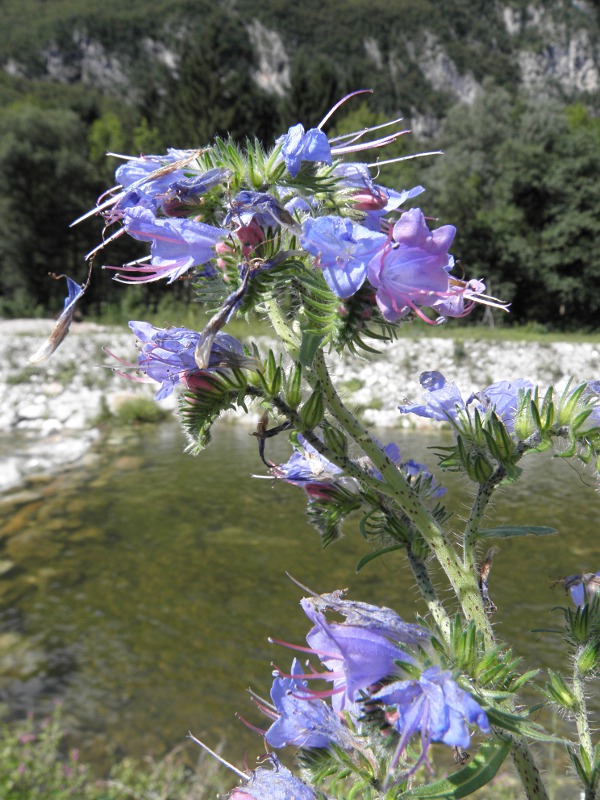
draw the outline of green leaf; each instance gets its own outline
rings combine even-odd
[[[388,547],[380,549],[363,557],[358,563],[356,567],[356,572],[358,573],[365,566],[371,561],[387,553],[395,551],[404,548],[404,545],[393,545]]]
[[[546,733],[542,727],[522,716],[504,711],[496,707],[486,707],[486,711],[490,724],[507,731],[531,738],[536,741],[551,743],[567,744],[566,740]]]
[[[503,739],[497,739],[482,745],[477,754],[467,766],[447,777],[430,784],[411,789],[401,794],[399,798],[421,798],[425,800],[433,800],[437,798],[448,800],[458,800],[471,794],[491,781],[498,771],[511,749],[511,741]]]
[[[528,525],[520,526],[505,525],[492,528],[483,528],[478,531],[476,539],[491,538],[506,538],[529,535],[543,536],[558,533],[557,529],[547,526],[538,526]]]

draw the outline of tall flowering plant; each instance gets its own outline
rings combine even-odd
[[[536,672],[523,672],[493,628],[489,579],[494,549],[481,550],[487,540],[555,531],[535,526],[483,527],[496,489],[518,479],[522,457],[554,447],[559,456],[600,464],[599,382],[543,392],[526,380],[502,381],[467,397],[434,367],[420,377],[424,396],[399,406],[399,414],[415,414],[446,422],[453,432],[452,444],[439,448],[441,469],[460,471],[474,486],[474,504],[464,525],[451,518],[443,503],[444,489],[427,469],[374,437],[344,404],[331,378],[327,360],[392,340],[406,320],[432,326],[467,314],[479,303],[505,310],[505,304],[487,295],[483,281],[464,277],[450,254],[456,231],[452,225],[435,226],[414,203],[424,188],[388,187],[376,182],[377,163],[362,163],[361,153],[386,146],[403,134],[398,121],[330,140],[323,129],[329,115],[314,129],[295,125],[268,149],[252,140],[243,148],[220,138],[202,149],[126,158],[116,172],[118,184],[101,198],[93,211],[107,223],[103,241],[89,253],[91,263],[108,257],[110,242],[126,234],[149,245],[149,253],[132,263],[104,265],[121,284],[188,281],[211,317],[203,329],[157,328],[142,320],[129,322],[141,350],[136,364],[115,360],[116,372],[156,384],[158,401],[175,391],[190,453],[199,453],[208,443],[214,421],[227,410],[259,408],[258,453],[270,478],[297,486],[305,492],[309,516],[328,546],[349,514],[371,546],[361,565],[398,549],[404,553],[428,612],[424,618],[408,623],[390,609],[348,599],[338,590],[320,596],[307,591],[301,605],[310,623],[305,644],[278,642],[296,653],[288,670],[276,667],[269,699],[251,694],[268,725],[251,725],[263,737],[264,757],[255,772],[238,771],[242,783],[229,795],[234,800],[302,800],[312,798],[461,798],[490,782],[507,758],[513,759],[527,799],[548,797],[528,743],[551,740],[517,695],[525,683],[541,683]],[[578,737],[565,743],[587,800],[595,797],[600,775],[599,745],[593,742],[586,705],[586,687],[600,667],[599,572],[561,578],[575,605],[564,610],[564,638],[573,655],[573,675],[550,672],[540,690],[545,700],[573,719]],[[226,332],[227,322],[252,312],[270,320],[278,345],[267,350],[249,339],[239,341]],[[68,278],[68,296],[54,333],[33,358],[46,359],[67,334],[75,306],[86,288]],[[442,747],[452,748],[456,765],[444,779],[433,779],[429,770]],[[269,459],[269,439],[287,435],[292,451],[287,463]],[[298,750],[298,775],[281,765],[273,751],[287,746]],[[440,592],[432,580],[432,567],[447,581]]]

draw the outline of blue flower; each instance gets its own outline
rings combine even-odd
[[[591,412],[585,423],[585,430],[589,431],[594,428],[600,428],[600,380],[594,380],[588,381],[582,399],[588,408],[593,403]]]
[[[113,209],[123,210],[135,206],[141,206],[154,209],[158,209],[160,202],[159,198],[175,180],[185,180],[185,173],[180,169],[164,170],[165,166],[172,164],[179,160],[184,156],[190,156],[194,151],[182,151],[170,149],[166,155],[151,155],[128,159],[125,163],[118,167],[115,173],[116,181],[123,187],[123,191],[113,198]]]
[[[324,501],[334,499],[338,491],[336,480],[342,475],[342,470],[324,457],[311,445],[307,442],[303,436],[299,434],[298,442],[302,450],[297,449],[286,462],[272,467],[272,474],[277,478],[292,485],[299,486],[305,489],[311,501],[316,500]],[[342,478],[343,484],[347,487],[352,485],[349,480]]]
[[[286,134],[278,138],[276,143],[281,145],[281,152],[286,166],[290,174],[295,178],[300,170],[302,161],[321,162],[331,165],[332,161],[331,148],[326,135],[321,130],[313,128],[306,131],[301,123],[291,127]]]
[[[146,322],[133,321],[128,324],[142,345],[138,361],[137,368],[146,374],[148,378],[158,382],[161,386],[156,395],[156,400],[161,400],[170,395],[179,382],[194,388],[194,378],[204,373],[232,366],[242,366],[245,358],[242,346],[234,337],[221,333],[217,333],[211,349],[209,366],[203,371],[198,368],[195,357],[195,351],[200,337],[200,333],[184,328],[157,328]]]
[[[168,176],[171,180],[165,192],[156,199],[167,216],[192,216],[198,212],[201,197],[213,188],[223,182],[230,172],[227,168],[214,168],[206,172],[197,174],[192,177],[183,177],[173,181],[173,176]]]
[[[285,767],[278,762],[275,757],[271,756],[274,765],[273,769],[261,767],[254,771],[247,784],[234,790],[229,796],[229,800],[317,800],[317,796],[309,786],[295,776]]]
[[[287,225],[295,225],[294,221],[290,214],[275,197],[268,193],[243,190],[232,199],[224,224],[229,225],[232,220],[243,226],[247,226],[252,222],[256,222],[262,229],[277,228],[282,224]]]
[[[518,407],[519,395],[523,392],[534,388],[532,382],[526,379],[517,379],[513,381],[503,381],[493,384],[482,391],[472,395],[467,402],[468,405],[476,399],[480,402],[479,408],[483,411],[493,409],[496,414],[504,423],[508,431],[512,432],[514,428],[514,420]]]
[[[570,591],[571,597],[575,605],[582,606],[592,601],[600,588],[600,572],[594,573],[587,573],[568,576],[560,581],[564,586],[566,590]]]
[[[291,670],[291,677],[284,677],[276,674],[271,691],[271,695],[278,717],[265,734],[266,741],[273,747],[279,748],[290,745],[303,748],[326,748],[333,744],[347,748],[349,733],[343,726],[337,714],[322,700],[309,693],[307,680],[300,680],[303,672],[298,660],[294,659]]]
[[[466,411],[466,406],[461,394],[455,384],[447,381],[443,375],[436,371],[422,373],[419,380],[424,390],[424,398],[425,404],[408,404],[399,406],[400,413],[414,413],[420,416],[440,421],[457,421],[458,413]]]
[[[309,218],[304,222],[300,245],[315,257],[317,266],[323,269],[324,276],[330,288],[338,297],[345,299],[355,294],[364,282],[367,275],[367,265],[376,253],[382,249],[388,240],[385,234],[372,231],[365,227],[353,222],[349,219],[336,216],[327,216],[316,218]]]
[[[132,273],[131,275],[119,275],[118,281],[128,283],[146,283],[165,278],[171,283],[194,267],[201,266],[215,256],[214,248],[224,235],[223,231],[219,228],[192,220],[182,219],[165,219],[156,217],[150,209],[139,207],[126,209],[123,220],[123,227],[129,235],[138,240],[151,242],[151,258],[148,264],[142,262],[118,267],[105,267]]]
[[[376,297],[378,305],[385,319],[389,321],[394,321],[421,307],[431,306],[439,300],[447,297],[450,292],[450,281],[446,267],[453,262],[448,251],[457,230],[449,224],[430,232],[421,209],[415,209],[405,212],[395,224],[393,230],[393,240],[383,252],[372,259],[368,269],[369,282],[377,289]]]
[[[470,694],[459,687],[450,674],[436,665],[425,670],[418,680],[405,680],[392,683],[373,695],[372,699],[381,701],[387,708],[387,718],[400,735],[400,740],[393,762],[394,768],[411,737],[417,732],[421,733],[422,754],[412,772],[426,759],[429,743],[440,741],[449,746],[467,748],[470,743],[469,724],[477,724],[483,733],[490,733],[490,726],[486,713]]]
[[[360,698],[359,694],[383,679],[398,674],[397,661],[413,663],[414,659],[401,648],[400,643],[411,644],[429,636],[423,628],[403,622],[393,611],[363,604],[349,603],[338,598],[330,602],[327,595],[324,604],[349,617],[345,623],[328,622],[324,614],[318,611],[320,598],[306,598],[301,601],[303,609],[314,625],[306,638],[312,652],[318,656],[328,671],[320,677],[333,682],[332,703],[335,710],[351,709]]]

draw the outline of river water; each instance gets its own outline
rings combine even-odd
[[[316,532],[307,524],[303,491],[250,476],[265,473],[247,426],[218,426],[212,446],[198,459],[182,454],[183,440],[173,423],[105,439],[96,462],[38,487],[5,517],[4,548],[0,562],[0,697],[7,715],[44,714],[56,699],[63,701],[66,720],[86,754],[100,762],[113,756],[161,753],[183,740],[189,730],[212,746],[227,740],[227,755],[233,760],[260,752],[262,741],[235,718],[237,712],[260,726],[265,724],[246,696],[248,686],[267,696],[272,662],[288,669],[292,652],[268,642],[268,636],[301,644],[310,625],[297,604],[303,592],[286,577],[286,571],[318,593],[348,587],[350,598],[392,606],[409,621],[421,609],[401,553],[374,561],[356,575],[355,564],[369,549],[350,522],[344,539],[322,552]],[[551,586],[552,579],[578,572],[600,570],[599,501],[591,471],[546,455],[535,458],[519,483],[497,495],[490,523],[535,524],[560,528],[559,536],[506,540],[495,560],[490,582],[497,631],[529,665],[565,666],[564,648],[558,636],[531,632],[558,625],[561,617],[551,608],[567,602],[563,589]],[[430,431],[380,433],[387,442],[393,436],[403,454],[436,466],[430,448],[447,434]],[[469,491],[455,475],[444,475],[441,481],[459,491],[453,507],[457,529],[468,512]],[[269,458],[284,460],[289,452],[285,441],[272,444]]]

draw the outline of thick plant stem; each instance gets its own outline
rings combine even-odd
[[[511,752],[513,762],[521,780],[524,792],[527,800],[549,800],[547,792],[538,769],[534,761],[530,750],[527,744],[524,740],[515,738],[513,744],[513,748]]]
[[[313,365],[315,377],[320,381],[325,401],[330,412],[342,427],[361,448],[381,474],[389,490],[382,486],[381,491],[393,499],[419,531],[436,556],[448,578],[458,598],[467,620],[473,620],[484,633],[489,643],[493,642],[492,629],[484,608],[476,577],[465,570],[455,550],[410,485],[407,479],[390,459],[382,448],[342,402],[330,378],[322,351],[318,351],[315,357]]]
[[[490,481],[479,485],[477,493],[465,530],[463,540],[463,564],[466,569],[475,574],[477,569],[475,548],[477,535],[484,517],[488,505],[493,492],[494,486]]]
[[[270,320],[276,332],[284,344],[289,355],[294,361],[298,360],[299,349],[300,345],[299,341],[286,322],[276,301],[271,298],[264,303],[267,310]]]
[[[490,500],[495,489],[498,485],[506,476],[506,469],[502,466],[498,466],[490,478],[479,485],[475,501],[472,508],[465,530],[463,538],[463,562],[465,567],[473,572],[476,572],[476,565],[475,546],[478,534],[482,524]]]
[[[574,713],[579,739],[580,747],[585,753],[590,764],[594,765],[594,750],[589,723],[584,683],[584,678],[579,667],[579,658],[583,649],[581,645],[575,654],[575,659],[573,673],[572,686],[573,694],[577,702]],[[597,791],[599,774],[594,774],[592,781],[584,786],[584,800],[595,800]]]
[[[451,622],[447,613],[437,595],[424,561],[415,554],[410,543],[407,546],[407,555],[409,563],[419,589],[431,615],[436,623],[446,643],[449,644],[451,639]]]

